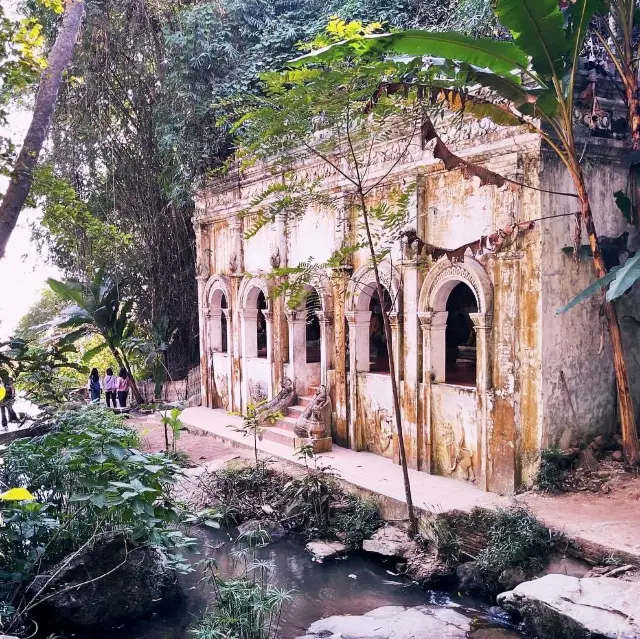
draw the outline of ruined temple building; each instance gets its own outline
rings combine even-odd
[[[296,266],[309,260],[322,264],[351,238],[357,221],[349,183],[315,158],[302,159],[297,170],[304,179],[322,178],[322,187],[338,205],[314,206],[291,217],[279,216],[250,239],[246,234],[253,222],[241,212],[278,177],[261,166],[209,182],[198,194],[194,221],[197,242],[203,405],[238,412],[277,395],[286,379],[292,381],[294,396],[286,419],[266,428],[264,438],[294,446],[293,425],[318,387],[325,386],[330,400],[330,437],[334,445],[398,459],[388,352],[393,354],[399,389],[409,467],[470,482],[485,490],[507,494],[532,481],[541,449],[557,446],[567,426],[582,439],[595,432],[610,433],[617,423],[616,392],[609,340],[600,315],[600,298],[596,295],[561,316],[556,311],[595,279],[588,254],[577,263],[572,256],[575,227],[576,202],[567,170],[532,131],[498,127],[487,120],[471,120],[440,131],[451,151],[513,180],[533,187],[481,185],[477,178],[467,179],[460,170],[448,171],[418,139],[395,165],[407,142],[390,139],[372,152],[372,178],[392,169],[388,180],[369,197],[382,202],[390,190],[415,182],[406,231],[381,265],[385,292],[379,299],[367,250],[358,251],[339,269],[322,269],[307,286],[307,297],[295,310],[272,291],[276,281],[268,276],[274,267]],[[599,235],[613,237],[631,229],[616,209],[613,193],[627,185],[627,171],[622,161],[627,142],[581,132],[585,169]],[[639,386],[640,342],[629,330],[625,347],[633,386]],[[393,349],[388,348],[382,328],[382,308],[390,311]],[[463,250],[425,255],[415,237],[435,247]],[[622,300],[620,316],[631,302]]]

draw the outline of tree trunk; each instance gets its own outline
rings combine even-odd
[[[8,241],[15,227],[31,187],[33,179],[33,172],[53,117],[58,94],[62,81],[63,74],[70,62],[80,30],[84,8],[84,0],[66,0],[64,18],[57,37],[49,55],[47,68],[43,71],[35,101],[32,120],[26,135],[6,192],[0,205],[0,258],[4,257]]]
[[[389,358],[389,369],[391,380],[392,392],[398,440],[400,461],[402,469],[409,520],[409,532],[413,537],[418,531],[418,525],[413,505],[403,432],[401,409],[394,362],[393,349],[397,346],[393,344],[388,312],[383,307],[384,294],[380,277],[373,240],[370,229],[365,198],[361,190],[359,195],[367,237],[368,244],[371,256],[376,284],[376,289],[381,305],[384,329]]]
[[[640,446],[635,419],[634,407],[630,391],[628,369],[624,355],[621,331],[614,302],[603,302],[612,344],[613,362],[617,385],[624,454],[628,463],[635,464],[640,460]],[[581,168],[578,166],[573,176],[577,192],[581,205],[581,215],[584,222],[592,254],[593,261],[598,278],[603,277],[607,272],[593,220],[589,197],[586,188]]]

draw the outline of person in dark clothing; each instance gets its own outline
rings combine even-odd
[[[101,394],[101,388],[99,374],[97,368],[93,368],[91,371],[88,384],[88,388],[90,395],[91,402],[95,404],[99,403]]]
[[[127,401],[129,389],[129,383],[128,374],[125,368],[120,368],[119,375],[116,384],[117,395],[118,401],[120,408],[125,408]]]
[[[5,393],[5,397],[0,403],[0,410],[2,418],[2,426],[7,427],[9,422],[14,421],[18,421],[18,418],[13,408],[13,404],[15,400],[15,391],[12,378],[8,377],[4,382]],[[7,413],[8,415],[8,422],[7,419]]]

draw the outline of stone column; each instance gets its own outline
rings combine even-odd
[[[232,314],[229,308],[224,308],[222,311],[226,319],[227,341],[227,389],[228,405],[224,408],[229,411],[233,411],[233,379],[232,381],[233,373],[233,349],[232,336],[233,332],[232,327]]]
[[[247,359],[257,357],[257,322],[258,308],[244,308],[239,311],[241,325],[240,330],[240,335],[242,347],[241,354],[242,389],[241,396],[241,412],[246,413],[247,407],[250,402],[248,365]]]
[[[210,342],[209,345],[213,352],[222,352],[222,322],[221,322],[223,311],[221,308],[210,308],[207,314],[209,329],[208,333]]]
[[[207,325],[206,310],[205,289],[208,278],[205,274],[196,276],[198,287],[199,330],[199,344],[200,358],[201,380],[201,404],[204,406],[209,406],[210,397],[209,388],[209,364],[207,352],[206,325]]]
[[[357,386],[358,372],[362,371],[369,372],[369,328],[371,311],[350,311],[345,314],[349,327],[350,360],[349,407],[349,447],[354,450],[362,450],[363,446],[360,426],[358,422],[358,405]]]
[[[301,384],[298,381],[298,373],[305,370],[306,364],[306,310],[295,310],[287,309],[285,312],[287,319],[289,340],[289,375],[294,385],[294,389],[297,395],[308,395],[308,389],[304,387],[304,377]]]
[[[474,313],[470,315],[476,334],[476,369],[477,405],[478,422],[481,426],[478,433],[477,449],[479,458],[479,468],[482,478],[482,487],[488,491],[488,466],[487,462],[488,450],[488,392],[491,386],[490,336],[491,332],[493,317],[491,313]]]
[[[231,273],[244,273],[244,267],[243,222],[243,218],[239,216],[236,216],[230,219],[229,224],[231,239],[231,254],[229,262],[229,266]]]
[[[274,390],[276,383],[276,376],[273,369],[273,326],[272,322],[273,318],[273,312],[269,309],[262,310],[262,311],[265,318],[267,339],[267,356],[268,368],[270,377],[268,385],[268,400],[271,400],[278,391]],[[257,345],[257,338],[256,340],[256,347]]]
[[[431,372],[431,323],[432,313],[428,312],[419,312],[418,315],[422,332],[422,377],[423,393],[422,400],[423,408],[422,431],[421,437],[422,443],[422,449],[421,470],[431,473],[431,461],[432,455],[431,451],[432,433],[431,390],[432,379]]]
[[[426,322],[428,333],[428,349],[426,343],[423,349],[423,373],[424,377],[431,376],[434,383],[444,383],[446,372],[446,329],[448,312],[444,311],[432,312],[420,313],[420,321],[424,324]]]
[[[328,370],[332,369],[334,364],[334,318],[332,314],[321,311],[316,311],[316,316],[318,319],[320,327],[321,351],[321,384],[327,386],[328,384]]]

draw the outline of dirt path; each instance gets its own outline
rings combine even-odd
[[[551,496],[539,493],[532,493],[519,498],[530,506],[539,519],[549,526],[565,531],[571,537],[578,537],[591,542],[636,555],[640,555],[640,479],[630,477],[624,481],[617,482],[609,494],[585,492],[571,493]]]
[[[182,431],[178,443],[178,449],[188,454],[194,464],[199,465],[219,459],[226,458],[233,454],[238,457],[248,457],[247,450],[240,448],[235,448],[230,444],[211,437],[193,434],[187,431]],[[137,429],[141,436],[144,450],[148,452],[159,452],[165,449],[164,427],[154,418],[130,418],[127,423]]]

